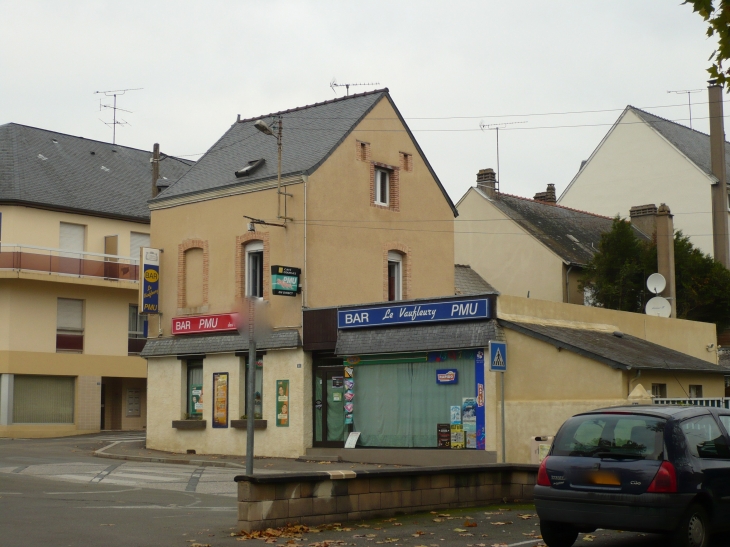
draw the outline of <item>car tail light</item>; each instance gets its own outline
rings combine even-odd
[[[648,493],[677,493],[677,481],[675,468],[669,461],[663,461],[655,477],[647,490]]]
[[[537,478],[537,485],[542,486],[546,486],[550,487],[551,483],[549,477],[546,466],[547,465],[548,457],[545,457],[541,463],[539,467]]]

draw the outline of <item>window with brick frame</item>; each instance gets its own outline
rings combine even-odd
[[[365,162],[370,161],[371,156],[370,149],[370,143],[365,142],[361,141],[356,141],[356,156],[357,160]]]
[[[379,169],[375,168],[374,182],[375,192],[374,203],[385,206],[389,206],[390,190],[390,172],[384,169]]]
[[[387,268],[388,274],[388,301],[395,301],[402,300],[403,296],[402,285],[403,287],[403,258],[401,254],[393,251],[388,251],[388,264]]]
[[[263,298],[264,294],[264,248],[263,241],[252,241],[245,246],[245,296],[250,297]]]
[[[400,209],[399,176],[401,170],[399,167],[377,162],[370,162],[370,202],[372,207],[387,209],[397,213]]]
[[[409,153],[400,152],[400,165],[401,169],[407,172],[413,172],[413,155]]]

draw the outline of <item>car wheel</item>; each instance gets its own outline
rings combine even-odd
[[[692,504],[683,517],[680,525],[675,531],[672,536],[673,541],[672,543],[673,547],[706,547],[709,543],[709,520],[706,510],[699,504]]]
[[[543,540],[548,547],[571,547],[575,542],[579,532],[572,526],[568,524],[555,522],[549,522],[541,521],[540,526],[541,533]]]

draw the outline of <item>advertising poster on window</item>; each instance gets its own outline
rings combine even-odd
[[[213,373],[213,428],[228,428],[228,395],[229,377],[228,373]]]
[[[477,411],[477,405],[476,398],[463,398],[462,409],[462,424],[464,433],[465,447],[471,449],[477,449],[477,444],[476,440],[477,432],[477,421],[476,417]]]
[[[190,402],[189,406],[190,410],[190,416],[196,418],[202,416],[203,410],[203,391],[202,393],[203,385],[193,384],[190,387]]]
[[[160,250],[156,249],[143,247],[140,251],[139,276],[141,291],[139,291],[140,296],[139,311],[140,314],[159,314],[159,279],[160,257]]]
[[[276,380],[276,387],[277,392],[276,403],[276,427],[289,427],[289,380]]]

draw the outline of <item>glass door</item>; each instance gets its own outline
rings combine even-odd
[[[331,447],[343,447],[350,428],[345,425],[344,366],[316,368],[314,378],[315,382],[314,391],[315,396],[314,405],[314,446]]]

